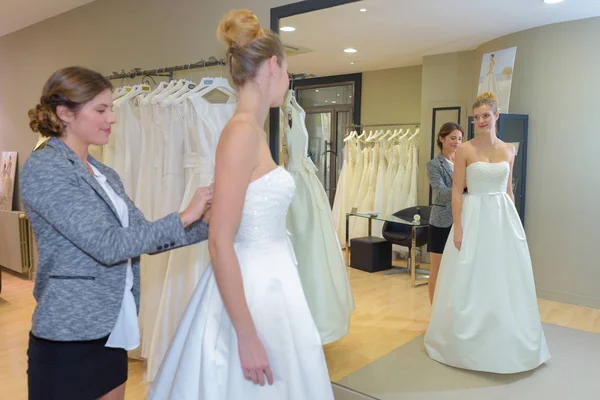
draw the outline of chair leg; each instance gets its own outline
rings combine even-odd
[[[389,270],[385,272],[385,275],[391,275],[395,274],[406,273],[410,274],[411,269],[409,268],[411,267],[410,246],[407,261],[407,266],[406,268],[400,267],[393,267]]]

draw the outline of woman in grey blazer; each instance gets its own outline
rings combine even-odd
[[[434,296],[436,282],[443,251],[453,222],[451,205],[453,174],[453,161],[456,150],[461,143],[464,133],[462,127],[456,123],[448,122],[441,127],[436,140],[441,153],[436,158],[427,162],[427,170],[429,179],[433,192],[433,205],[429,221],[429,230],[428,249],[431,255],[430,277],[428,286],[430,300],[432,304]]]
[[[139,330],[137,324],[140,287],[139,256],[144,253],[158,253],[207,239],[207,224],[201,220],[206,214],[212,194],[212,188],[199,188],[188,207],[181,213],[173,213],[154,222],[148,222],[127,195],[118,174],[88,154],[89,144],[103,145],[108,142],[111,126],[116,122],[112,109],[112,84],[98,73],[80,67],[70,67],[55,72],[45,85],[39,104],[29,112],[30,128],[49,138],[44,148],[33,152],[22,168],[20,179],[23,205],[34,230],[39,256],[34,292],[37,304],[34,312],[28,350],[28,375],[29,399],[85,400],[90,399],[124,399],[128,364],[127,351],[139,346]]]

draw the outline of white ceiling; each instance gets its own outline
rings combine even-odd
[[[280,20],[280,26],[290,25],[296,27],[296,32],[281,32],[281,37],[286,44],[312,50],[306,53],[289,56],[289,72],[298,73],[307,73],[324,76],[400,67],[421,64],[423,56],[475,49],[480,45],[493,39],[512,33],[548,24],[600,16],[600,0],[566,0],[561,4],[548,5],[539,0],[364,0],[358,2],[290,17]],[[342,52],[345,47],[355,47],[359,52],[352,54]],[[360,8],[366,8],[367,12],[360,12]]]
[[[34,24],[43,20],[49,18],[94,1],[95,0],[0,0],[0,37]]]

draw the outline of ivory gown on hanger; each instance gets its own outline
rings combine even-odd
[[[356,161],[356,139],[351,139],[344,145],[344,159],[342,168],[336,188],[336,193],[332,210],[334,221],[334,225],[338,233],[338,239],[342,247],[346,247],[345,237],[346,223],[346,213],[351,212],[351,206],[350,199]]]
[[[152,381],[157,372],[175,333],[177,326],[196,287],[210,260],[207,241],[193,245],[177,249],[170,252],[160,300],[155,312],[157,315],[148,356],[146,379]],[[211,103],[200,95],[193,95],[180,105],[187,105],[188,114],[185,144],[185,153],[183,159],[183,169],[193,171],[185,189],[185,193],[179,207],[180,211],[186,208],[198,187],[204,187],[213,184],[216,147],[222,130],[233,115],[237,106],[235,97],[230,97],[227,103]]]
[[[305,126],[305,113],[292,95],[288,94],[284,109],[292,115],[292,127],[285,123],[285,133],[289,158],[288,170],[294,179],[296,187],[296,192],[291,204],[287,219],[287,225],[298,261],[298,269],[306,297],[312,314],[320,334],[323,344],[331,343],[347,335],[350,323],[350,314],[355,306],[343,256],[335,228],[332,213],[326,192],[316,174],[317,169],[307,154],[308,144],[308,133]]]
[[[508,162],[494,163],[476,162],[469,165],[466,172],[468,194],[464,197],[462,211],[463,238],[460,252],[453,242],[454,227],[450,233],[443,255],[437,282],[430,323],[425,336],[425,348],[431,358],[445,364],[464,369],[504,374],[521,372],[533,369],[550,359],[550,355],[540,320],[533,273],[526,235],[515,207],[506,191],[510,168]]]
[[[236,332],[226,311],[211,266],[207,268],[194,292],[148,396],[150,400],[334,400],[320,338],[304,295],[291,242],[286,227],[287,212],[295,190],[294,178],[283,168],[277,167],[248,185],[240,225],[234,241],[234,246],[240,267],[246,300],[260,339],[266,351],[274,377],[274,385],[260,386],[246,380],[241,367]]]

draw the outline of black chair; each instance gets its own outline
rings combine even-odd
[[[412,226],[389,222],[385,222],[382,229],[382,235],[385,239],[393,244],[408,247],[409,251],[407,259],[407,269],[395,269],[385,274],[390,274],[402,272],[410,272],[411,268],[411,258],[413,233]],[[394,216],[407,221],[413,221],[415,214],[420,214],[422,222],[428,222],[430,217],[431,210],[431,206],[416,206],[401,210],[393,214]],[[428,227],[416,228],[416,247],[420,247],[428,243]],[[418,271],[424,273],[428,271]]]

